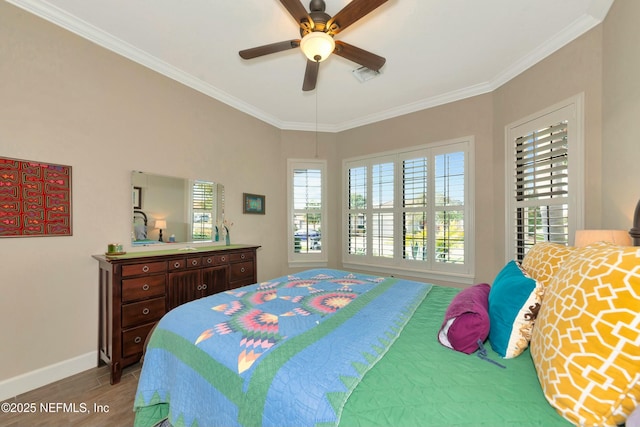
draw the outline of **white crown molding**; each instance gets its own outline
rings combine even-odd
[[[480,84],[453,91],[440,95],[428,98],[383,111],[350,121],[341,123],[335,126],[333,132],[338,132],[373,123],[408,114],[427,109],[490,92],[493,88],[487,83]]]
[[[589,13],[584,15],[536,49],[497,75],[492,80],[390,109],[352,120],[333,125],[298,122],[284,122],[265,112],[163,61],[83,21],[44,1],[32,0],[5,0],[10,3],[131,60],[245,113],[282,130],[317,131],[335,133],[449,103],[493,91],[548,56],[597,25],[605,18],[613,0],[603,0],[591,3]]]
[[[615,0],[598,0],[596,1],[591,1],[588,7],[588,14],[592,16],[596,20],[601,23],[606,17],[614,1]]]
[[[559,33],[555,35],[515,63],[496,76],[490,83],[493,91],[544,59],[602,22],[591,15],[585,14],[566,27]]]
[[[137,48],[50,4],[45,1],[31,0],[5,0],[8,2],[75,34],[94,43],[189,87],[276,127],[281,127],[281,122],[272,116],[260,110],[173,66]]]

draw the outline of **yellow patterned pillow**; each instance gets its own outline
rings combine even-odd
[[[545,292],[545,296],[532,333],[531,353],[545,396],[561,415],[573,423],[588,426],[613,426],[623,423],[640,401],[640,247],[622,247],[600,242],[576,250],[560,265]]]
[[[534,279],[545,288],[547,287],[558,267],[576,248],[557,243],[545,242],[540,242],[531,247],[524,257],[521,265],[528,275]]]

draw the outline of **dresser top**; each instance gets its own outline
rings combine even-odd
[[[107,262],[123,260],[132,260],[152,257],[173,256],[187,256],[193,254],[209,253],[211,252],[235,250],[250,249],[256,249],[260,247],[259,245],[254,245],[234,244],[232,245],[220,245],[202,246],[174,249],[168,249],[148,251],[130,252],[118,255],[112,255],[102,254],[92,255],[92,257],[100,261],[107,261]]]

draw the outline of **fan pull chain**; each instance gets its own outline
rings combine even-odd
[[[318,156],[318,89],[316,86],[315,95],[315,157],[317,160]]]

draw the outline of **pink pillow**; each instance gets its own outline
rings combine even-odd
[[[478,340],[484,342],[489,334],[490,324],[488,309],[488,298],[490,290],[490,284],[482,283],[470,287],[463,290],[454,297],[446,311],[444,321],[438,335],[438,340],[442,345],[467,354],[471,354],[478,349]]]

